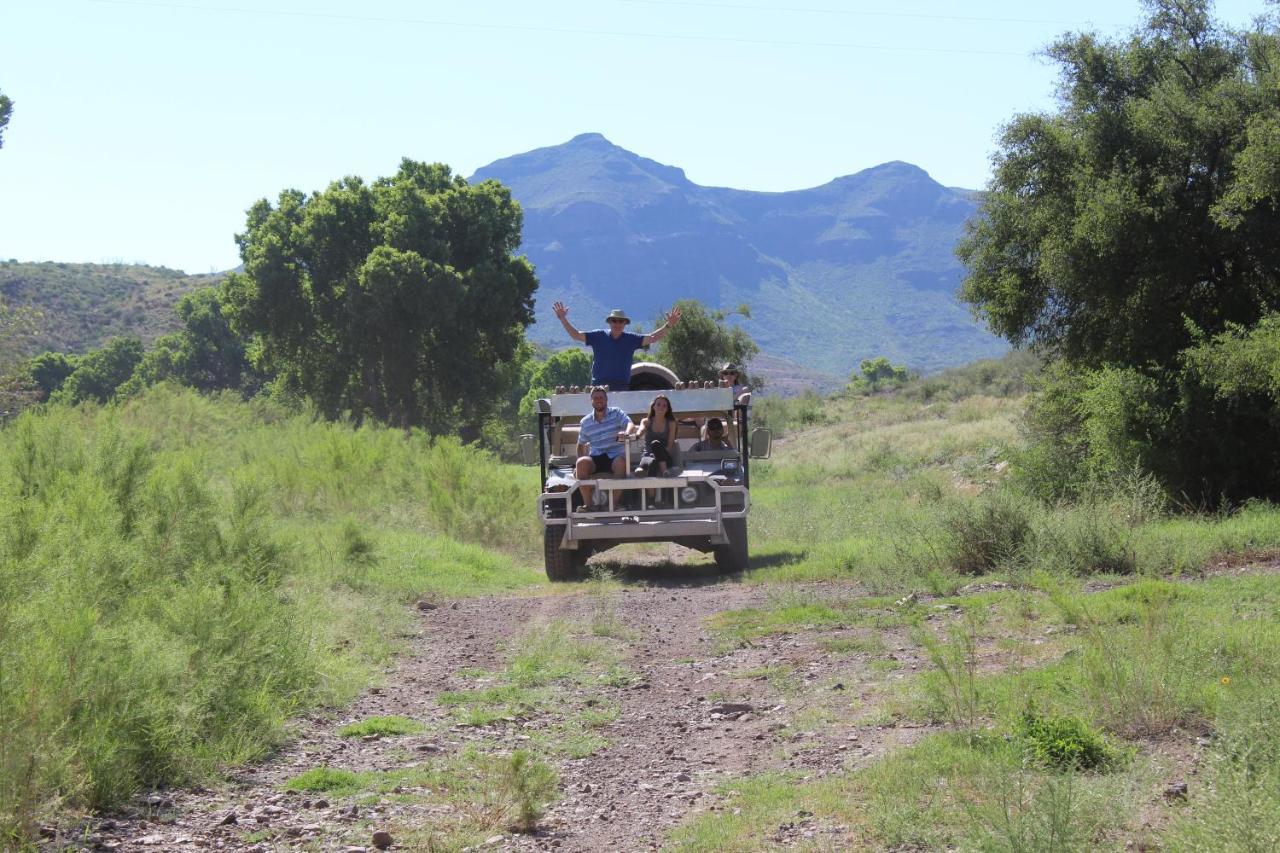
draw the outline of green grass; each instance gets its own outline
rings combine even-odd
[[[430,827],[393,827],[398,843],[410,849],[456,849],[477,843],[487,832],[511,830],[527,831],[535,827],[547,805],[557,797],[558,776],[544,760],[524,750],[506,753],[495,752],[473,745],[454,756],[429,765],[382,771],[356,772],[328,767],[310,769],[281,784],[285,791],[324,793],[334,797],[383,796],[400,789],[402,796],[421,796],[434,802],[443,800],[453,805],[452,817],[436,818]]]
[[[266,754],[284,738],[286,720],[317,706],[339,707],[375,678],[413,625],[415,599],[541,591],[537,523],[531,508],[537,470],[507,466],[459,442],[289,413],[271,404],[159,387],[120,406],[33,409],[0,430],[0,720],[0,845],[27,838],[64,809],[112,807],[147,786],[191,783]],[[814,631],[831,654],[883,655],[880,631],[930,631],[932,672],[906,677],[890,711],[867,707],[865,714],[990,724],[1009,734],[1030,700],[1045,715],[1074,718],[1123,742],[1138,742],[1187,724],[1234,732],[1246,751],[1268,747],[1231,709],[1246,706],[1271,714],[1263,700],[1275,687],[1277,605],[1267,579],[1221,577],[1190,585],[1166,581],[1280,552],[1280,509],[1265,503],[1218,515],[1170,516],[1136,480],[1075,505],[1045,506],[1011,489],[1005,478],[1019,446],[1020,399],[913,390],[823,404],[781,437],[774,459],[753,464],[752,567],[741,580],[778,585],[761,608],[719,614],[710,624],[725,649],[774,634]],[[632,638],[608,595],[625,582],[601,573],[586,590],[598,600],[583,626],[543,625],[513,648],[502,671],[476,677],[477,689],[440,695],[460,721],[478,726],[566,708],[540,752],[580,756],[599,748],[608,713],[563,702],[570,691],[627,687],[637,681],[619,651]],[[1251,820],[1273,784],[1232,757],[1215,761],[1215,796],[1192,800],[1180,838],[1202,838],[1197,827]],[[797,581],[854,580],[873,598],[790,590]],[[858,813],[858,840],[903,838],[886,818]],[[964,631],[1001,671],[965,671]],[[953,813],[939,837],[984,845]],[[968,583],[996,580],[1014,588],[980,595],[961,594]],[[1085,577],[1126,586],[1087,596],[1078,583]],[[942,754],[990,770],[989,760],[947,747]],[[1062,792],[1036,776],[1029,798]],[[873,672],[900,664],[878,658],[864,663]],[[814,708],[814,725],[823,725],[832,709]],[[917,604],[894,603],[910,591],[926,599]],[[782,689],[786,674],[761,671]]]
[[[364,719],[341,727],[336,733],[341,737],[361,737],[373,735],[386,736],[393,736],[419,733],[425,730],[425,726],[421,722],[398,716],[379,716]]]
[[[341,704],[365,686],[402,641],[416,598],[500,592],[541,586],[541,575],[527,567],[534,520],[522,498],[534,491],[527,469],[509,469],[480,452],[418,434],[324,423],[252,403],[161,387],[122,407],[31,410],[0,431],[0,720],[0,838],[24,837],[63,804],[107,808],[145,787],[205,780],[221,767],[257,759],[283,738],[285,720],[314,706]]]

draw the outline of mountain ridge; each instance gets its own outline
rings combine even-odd
[[[953,297],[963,271],[952,250],[977,206],[978,192],[943,187],[917,165],[895,160],[795,191],[759,191],[698,185],[678,167],[666,165],[619,147],[599,133],[584,133],[564,142],[501,159],[477,170],[471,180],[496,179],[508,186],[525,211],[523,250],[536,266],[540,281],[538,323],[529,334],[540,343],[565,346],[563,332],[549,316],[549,304],[559,298],[574,308],[574,322],[588,328],[611,307],[624,306],[637,318],[654,318],[678,298],[695,298],[717,309],[749,303],[753,316],[740,322],[770,354],[836,375],[847,375],[863,357],[882,355],[926,372],[1000,354],[1008,347],[981,328]],[[838,332],[824,340],[813,331],[834,322]]]

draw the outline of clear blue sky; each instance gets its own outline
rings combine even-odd
[[[785,190],[814,186],[892,159],[916,163],[947,186],[982,187],[997,131],[1015,112],[1051,109],[1056,71],[1035,53],[1063,31],[1087,29],[1110,35],[1126,32],[1143,17],[1138,2],[974,0],[963,4],[938,0],[591,0],[424,2],[390,0],[6,0],[0,6],[0,89],[16,103],[0,154],[0,259],[157,263],[195,273],[229,268],[239,262],[233,239],[251,202],[289,188],[315,190],[348,173],[371,179],[394,171],[401,157],[444,162],[466,176],[492,160],[594,131],[639,154],[683,168],[695,183],[757,190]],[[1266,8],[1262,0],[1219,0],[1217,13],[1227,23],[1243,25]]]

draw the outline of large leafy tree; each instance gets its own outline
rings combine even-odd
[[[1087,34],[1061,38],[1048,52],[1062,65],[1061,104],[1054,113],[1017,116],[1005,129],[981,215],[958,250],[970,269],[962,294],[998,333],[1054,357],[1046,386],[1032,399],[1027,422],[1032,442],[1022,467],[1035,491],[1054,499],[1142,471],[1152,474],[1179,500],[1210,505],[1256,497],[1280,498],[1273,437],[1280,420],[1280,399],[1254,376],[1275,336],[1269,333],[1280,298],[1280,37],[1275,19],[1260,19],[1250,32],[1232,32],[1215,23],[1208,0],[1148,0],[1149,21],[1125,41],[1103,41]]]
[[[760,350],[745,330],[728,322],[729,313],[737,313],[749,317],[749,309],[744,305],[732,312],[712,311],[695,299],[678,300],[675,306],[681,311],[680,322],[673,326],[661,342],[654,358],[671,369],[683,380],[703,380],[716,377],[720,366],[726,362],[735,362],[740,368]]]
[[[969,269],[962,294],[1000,335],[1084,365],[1170,366],[1199,333],[1217,334],[1231,323],[1251,324],[1280,301],[1280,58],[1274,25],[1264,24],[1250,34],[1233,34],[1214,22],[1208,0],[1148,0],[1149,22],[1126,41],[1104,41],[1087,34],[1065,36],[1048,50],[1062,68],[1060,108],[1054,113],[1017,116],[1003,131],[988,195],[959,252]]]
[[[493,180],[470,185],[441,164],[430,165],[405,159],[395,175],[369,184],[351,176],[309,196],[293,189],[281,193],[275,206],[263,199],[250,208],[245,232],[237,236],[245,272],[230,276],[225,289],[233,328],[254,338],[250,348],[260,367],[309,397],[331,417],[346,411],[400,425],[474,434],[497,403],[505,399],[503,366],[516,356],[531,318],[536,279],[527,260],[514,255],[520,241],[521,211],[507,189]]]

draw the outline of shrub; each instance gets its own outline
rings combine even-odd
[[[943,553],[948,565],[956,571],[965,574],[979,574],[1010,566],[1020,560],[1022,549],[1032,535],[1032,511],[1026,499],[1004,490],[996,490],[985,494],[974,500],[958,502],[951,507],[943,523]]]
[[[1028,758],[1040,765],[1061,771],[1078,770],[1101,770],[1116,766],[1124,754],[1109,745],[1101,734],[1079,718],[1070,716],[1042,716],[1029,707],[1020,717],[1017,732]]]
[[[1110,505],[1095,501],[1089,501],[1073,507],[1066,507],[1044,515],[1035,532],[1035,562],[1041,568],[1068,574],[1085,575],[1100,573],[1127,574],[1136,571],[1136,555],[1130,529]]]

